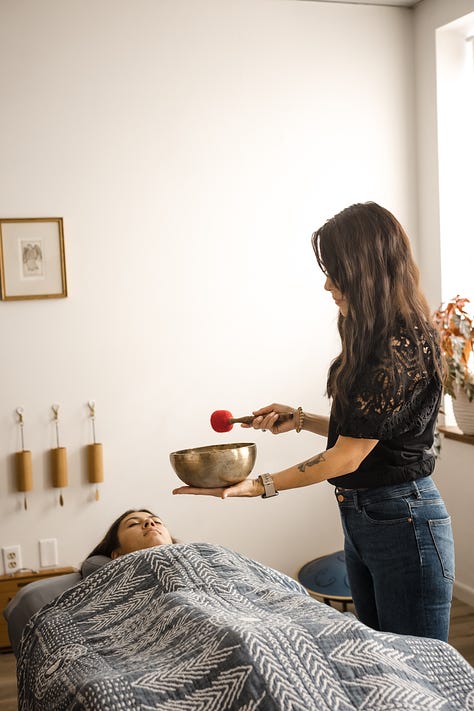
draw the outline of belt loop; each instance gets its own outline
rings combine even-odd
[[[415,480],[414,482],[413,480],[412,484],[414,496],[418,499],[422,498],[422,496],[418,487]]]
[[[359,499],[359,493],[356,489],[354,492],[354,504],[356,509],[358,513],[360,513],[362,509]]]

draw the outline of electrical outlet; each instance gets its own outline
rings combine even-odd
[[[57,539],[42,539],[39,541],[40,559],[40,565],[42,568],[53,567],[58,565]]]
[[[10,574],[16,572],[22,568],[21,554],[21,549],[19,545],[13,545],[11,546],[6,546],[2,548],[4,564],[6,574]]]

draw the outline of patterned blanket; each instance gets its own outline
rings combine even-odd
[[[18,664],[19,703],[22,710],[60,711],[64,709],[194,711],[347,711],[356,709],[370,711],[423,711],[474,710],[474,669],[448,644],[432,640],[374,632],[355,619],[311,598],[295,580],[220,546],[199,543],[162,546],[130,554],[108,564],[40,610],[28,624],[23,635]]]

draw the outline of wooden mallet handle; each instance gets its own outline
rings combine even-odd
[[[256,416],[252,415],[249,416],[245,416],[237,418],[229,418],[229,423],[232,424],[238,423],[247,424],[251,424]],[[279,413],[277,422],[282,422],[287,421],[293,418],[293,413]]]

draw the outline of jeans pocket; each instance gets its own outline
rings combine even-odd
[[[451,517],[441,519],[433,519],[428,521],[431,536],[439,558],[443,572],[444,577],[454,582],[455,572],[454,544],[451,523]]]
[[[406,522],[410,518],[411,514],[409,506],[407,502],[404,498],[394,498],[370,503],[365,505],[362,510],[366,520],[373,524],[380,525],[395,525]]]

